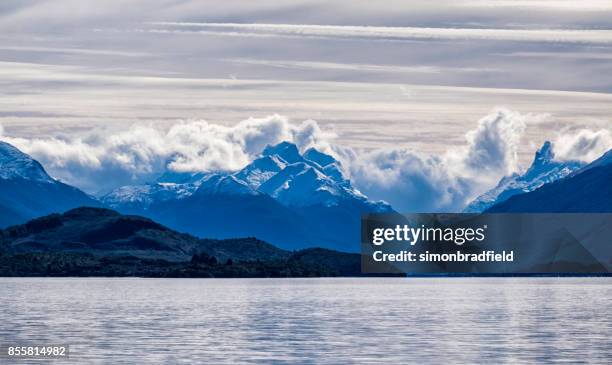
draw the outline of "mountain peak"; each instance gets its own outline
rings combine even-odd
[[[543,145],[536,153],[532,164],[529,168],[523,175],[515,174],[502,178],[496,186],[478,197],[469,204],[463,211],[469,213],[482,212],[491,207],[506,200],[515,195],[521,194],[535,190],[546,184],[562,179],[583,167],[583,163],[576,161],[558,161],[554,160],[554,154],[552,150],[552,144],[547,140]]]
[[[275,145],[267,145],[263,151],[262,155],[267,156],[271,156],[275,155],[278,156],[288,163],[291,164],[303,161],[303,159],[296,145],[289,142],[285,141]]]
[[[196,193],[203,195],[225,194],[230,195],[255,195],[259,194],[248,185],[248,184],[232,175],[220,175],[214,175],[202,182]]]
[[[331,180],[318,170],[307,163],[300,162],[287,166],[277,174],[261,185],[259,190],[264,193],[269,195],[285,205],[294,206],[305,206],[331,202],[336,200],[340,194],[338,187],[334,186]]]
[[[268,156],[267,155],[253,160],[249,166],[253,168],[259,169],[263,171],[272,171],[277,172],[281,170],[285,165],[276,155]]]
[[[554,158],[554,153],[552,149],[552,145],[550,141],[545,141],[541,148],[535,153],[534,162],[533,160],[533,165],[537,165],[540,166],[551,162]]]
[[[253,161],[244,168],[236,173],[235,176],[239,179],[247,183],[251,188],[256,189],[262,184],[284,168],[286,164],[284,160],[276,155],[270,156],[263,156]]]
[[[304,157],[310,161],[317,163],[320,167],[325,167],[337,161],[330,155],[323,153],[319,151],[314,148],[310,148],[304,152]]]
[[[43,182],[52,182],[54,181],[46,172],[40,163],[10,144],[5,142],[0,141],[0,179],[22,179],[33,180]]]
[[[552,145],[550,141],[545,141],[541,148],[537,150],[534,156],[534,160],[528,170],[525,172],[524,179],[533,179],[542,174],[553,169],[557,166],[561,166],[565,164],[564,162],[556,161],[554,159],[554,154]],[[568,160],[567,164],[572,164],[574,163]]]

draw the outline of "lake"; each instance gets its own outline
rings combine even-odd
[[[612,356],[612,278],[378,278],[296,279],[151,279],[129,278],[0,278],[1,317],[0,344],[70,344],[70,363],[101,363],[124,364],[155,363],[209,363],[213,364],[274,363],[366,364],[433,363],[611,363]]]

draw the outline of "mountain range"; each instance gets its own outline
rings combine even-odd
[[[236,172],[165,172],[153,183],[121,187],[98,199],[49,176],[40,163],[9,144],[0,141],[0,228],[22,223],[34,218],[85,206],[111,208],[122,214],[143,216],[152,225],[163,225],[174,231],[184,232],[192,237],[207,237],[213,239],[232,239],[238,237],[255,237],[285,250],[297,250],[315,246],[354,253],[359,247],[361,213],[397,213],[386,203],[372,201],[355,189],[343,173],[341,164],[331,156],[312,148],[301,153],[294,144],[286,142],[266,147],[250,164]],[[501,180],[495,188],[479,197],[466,208],[467,212],[612,212],[612,150],[586,166],[580,162],[555,160],[551,144],[547,142],[538,151],[530,168],[523,174],[512,175]],[[177,254],[184,260],[191,252],[183,247]],[[150,243],[149,237],[138,236],[136,241],[146,245]],[[68,224],[90,224],[85,220],[75,220]],[[97,211],[110,221],[114,219],[102,210]],[[152,259],[161,251],[151,247]],[[122,222],[115,228],[119,230],[126,228]],[[35,245],[37,240],[29,240],[30,244]],[[119,244],[114,250],[123,250]],[[72,241],[56,242],[61,245]],[[44,238],[47,243],[54,241]]]
[[[174,229],[200,236],[221,238],[255,236],[285,249],[296,249],[317,246],[346,251],[358,251],[360,219],[362,213],[390,213],[394,211],[385,202],[373,202],[352,186],[350,181],[343,176],[340,163],[331,156],[311,148],[301,154],[295,144],[283,142],[276,145],[266,147],[259,156],[241,170],[231,173],[220,172],[206,173],[166,173],[155,182],[142,185],[121,187],[100,198],[103,204],[125,214],[136,214],[149,217]]]
[[[256,159],[239,171],[233,172],[184,173],[168,171],[151,183],[118,188],[98,200],[73,187],[51,178],[38,162],[9,144],[0,142],[0,228],[23,222],[29,219],[82,206],[106,206],[122,213],[145,216],[174,229],[201,237],[228,238],[254,236],[286,249],[300,249],[306,247],[318,246],[346,251],[358,251],[360,217],[362,213],[393,212],[387,203],[370,201],[354,187],[344,176],[339,162],[330,156],[314,149],[307,150],[302,154],[294,144],[286,142],[266,147]]]

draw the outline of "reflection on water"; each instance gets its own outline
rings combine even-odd
[[[264,363],[386,363],[528,363],[569,362],[609,363],[612,359],[612,278],[493,278],[387,279],[190,279],[0,278],[1,315],[0,343],[64,343],[70,345],[71,363],[209,363],[213,364]]]

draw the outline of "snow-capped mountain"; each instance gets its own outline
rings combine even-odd
[[[265,147],[262,153],[262,156],[274,156],[282,159],[285,163],[290,164],[306,161],[299,151],[296,145],[292,143],[288,142],[282,142],[276,145],[269,145]]]
[[[287,142],[283,142],[275,146],[268,146],[263,152],[263,157],[256,160],[239,172],[236,176],[244,176],[249,185],[270,196],[285,206],[304,207],[315,205],[333,206],[347,200],[359,201],[372,208],[372,211],[383,211],[388,210],[388,206],[381,202],[371,202],[345,179],[340,168],[340,163],[331,156],[310,147],[302,156],[295,145]],[[267,165],[267,170],[259,170],[257,175],[251,173],[254,165],[261,165],[261,160],[270,159],[275,162]]]
[[[587,165],[564,178],[544,185],[528,193],[516,195],[489,208],[486,212],[524,212],[528,213],[555,212],[571,213],[576,212],[608,212],[612,212],[612,149],[600,158]]]
[[[52,178],[48,176],[41,164],[37,161],[33,159],[28,155],[22,152],[15,147],[5,142],[0,141],[0,179],[6,180],[17,179],[23,179],[33,181],[48,183],[55,182]]]
[[[0,141],[0,227],[21,223],[32,218],[56,212],[61,212],[84,205],[97,206],[98,202],[78,189],[60,182],[49,176],[40,163],[8,143]]]
[[[282,159],[274,155],[272,156],[263,156],[254,160],[253,162],[235,174],[235,177],[242,181],[246,182],[252,189],[257,189],[264,183],[286,167],[287,163]]]
[[[502,178],[494,188],[479,196],[464,209],[464,213],[476,213],[485,211],[492,206],[500,203],[515,195],[522,194],[538,189],[542,186],[566,177],[583,167],[583,163],[576,161],[556,161],[551,143],[546,141],[543,145],[536,153],[532,164],[528,170],[523,174],[515,174]]]
[[[186,198],[197,192],[211,194],[220,193],[241,195],[246,194],[252,195],[262,193],[270,196],[283,205],[301,207],[319,204],[329,206],[337,205],[344,200],[357,200],[377,211],[386,211],[390,209],[387,203],[370,201],[350,184],[342,174],[339,163],[331,156],[311,148],[301,155],[295,144],[285,142],[272,146],[267,146],[259,157],[242,169],[234,173],[165,173],[156,182],[143,185],[119,187],[102,198],[105,204],[114,208],[120,208],[124,205],[139,205],[146,208],[154,202]]]
[[[248,195],[258,193],[245,182],[232,175],[221,173],[200,173],[196,174],[164,173],[156,182],[140,185],[122,186],[110,192],[102,198],[103,203],[107,206],[131,213],[140,213],[149,209],[153,205],[168,201],[185,199],[197,193],[201,195],[209,194],[221,194]]]
[[[147,209],[152,203],[171,200],[189,196],[197,189],[197,185],[190,183],[175,183],[158,182],[150,184],[119,187],[108,194],[103,198],[105,205],[113,207],[123,206],[124,211],[133,209],[137,210],[142,209]]]
[[[339,163],[331,156],[313,149],[301,154],[295,144],[285,142],[265,148],[260,156],[242,169],[232,173],[223,172],[194,174],[166,173],[156,182],[140,186],[121,187],[101,198],[106,205],[125,213],[145,215],[171,227],[198,235],[219,238],[252,235],[286,248],[300,248],[314,245],[351,250],[358,250],[360,214],[368,212],[392,212],[391,206],[383,202],[372,202],[352,186],[349,180],[344,178]]]
[[[356,190],[352,188],[348,185],[342,184],[326,175],[324,171],[303,162],[293,164],[289,165],[269,179],[259,187],[259,190],[271,196],[284,205],[291,206],[306,206],[320,204],[327,206],[338,205],[340,200],[349,199],[354,199],[361,200],[367,204],[367,199]]]
[[[320,152],[314,148],[310,148],[304,152],[304,158],[310,161],[317,163],[319,166],[324,167],[337,162],[333,157],[327,154]]]
[[[201,195],[236,195],[240,196],[245,195],[258,195],[259,193],[249,186],[249,184],[233,175],[214,174],[208,177],[200,182],[200,185],[194,193]]]

